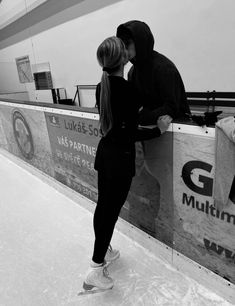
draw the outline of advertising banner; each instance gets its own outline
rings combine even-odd
[[[129,193],[127,201],[122,211],[122,215],[121,216],[131,223],[144,231],[150,235],[171,247],[173,246],[173,216],[174,212],[173,207],[173,151],[173,133],[169,131],[160,137],[140,143],[136,143],[136,174],[132,182],[131,189]]]
[[[235,204],[232,203],[221,211],[215,208],[212,195],[214,180],[215,154],[215,138],[181,133],[175,133],[174,138],[174,235],[175,249],[195,261],[213,271],[231,282],[235,283]]]
[[[82,194],[95,202],[97,199],[97,174],[94,168],[94,161],[100,136],[98,125],[98,121],[90,119],[59,114],[45,113],[48,131],[51,147],[54,164],[55,176],[56,179]]]
[[[156,238],[171,246],[173,239],[173,202],[172,179],[172,152],[173,148],[172,133],[168,132],[163,136],[154,140],[136,144],[137,157],[136,160],[136,175],[133,180],[130,192],[127,200],[121,212],[121,217]],[[86,115],[78,117],[51,113],[45,113],[54,164],[55,178],[81,194],[96,202],[97,200],[97,173],[94,169],[94,162],[98,143],[101,137],[98,126],[98,120],[86,118]]]
[[[120,215],[124,219],[153,237],[235,284],[235,206],[234,202],[220,210],[215,207],[212,194],[214,181],[215,155],[215,137],[194,133],[183,133],[180,126],[174,132],[169,130],[160,137],[148,141],[136,143],[136,174],[133,180],[129,194]],[[0,146],[5,149],[95,202],[97,198],[97,173],[94,169],[94,163],[97,147],[100,137],[98,122],[94,115],[84,112],[70,112],[63,110],[44,108],[4,102],[0,104]]]
[[[0,111],[0,147],[6,150],[8,150],[8,145],[7,140],[4,129],[3,124],[3,116]]]
[[[54,177],[54,169],[53,162],[51,158],[51,153],[45,118],[43,111],[36,110],[32,107],[30,108],[20,107],[19,103],[17,107],[13,104],[9,104],[9,105],[1,103],[0,106],[0,146],[22,159],[49,175]]]

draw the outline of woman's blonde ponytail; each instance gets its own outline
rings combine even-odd
[[[113,73],[118,70],[123,63],[124,63],[125,53],[126,52],[124,44],[119,38],[114,36],[108,38],[101,43],[97,50],[97,58],[100,65],[103,69],[103,74],[101,79],[100,104],[100,128],[104,137],[110,131],[113,126],[113,118],[110,100],[111,91],[110,90],[110,83],[108,75]]]
[[[113,123],[113,119],[110,101],[110,85],[108,76],[107,72],[103,72],[103,74],[101,79],[101,83],[100,102],[100,128],[103,136],[105,136],[109,131],[112,127]]]

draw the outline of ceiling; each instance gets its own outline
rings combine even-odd
[[[13,0],[15,1],[9,0],[0,0],[1,5],[0,16],[0,29],[1,29],[23,16],[27,13],[43,3],[47,1],[48,0]]]

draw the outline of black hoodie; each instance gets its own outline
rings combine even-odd
[[[139,119],[141,124],[156,124],[158,116],[169,114],[173,119],[185,117],[185,114],[189,114],[190,112],[186,97],[184,85],[178,70],[172,61],[171,61],[165,56],[153,50],[154,44],[154,38],[150,29],[146,23],[139,21],[133,20],[120,25],[117,29],[117,37],[125,40],[126,37],[131,37],[135,43],[136,57],[131,61],[133,65],[128,74],[128,79],[134,86],[135,90],[137,90],[142,98],[143,104],[142,102],[143,109],[140,113],[140,117]]]

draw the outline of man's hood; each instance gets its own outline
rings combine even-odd
[[[139,63],[148,61],[152,56],[154,44],[154,38],[152,33],[148,25],[142,21],[132,20],[118,26],[116,36],[120,38],[121,39],[128,36],[132,38],[135,44],[136,52],[136,62]]]

